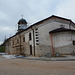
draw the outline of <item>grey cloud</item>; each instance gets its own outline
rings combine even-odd
[[[6,34],[7,38],[8,37],[11,35],[9,34],[14,35],[17,30],[17,23],[20,18],[21,20],[21,15],[23,14],[25,19],[26,19],[29,24],[32,24],[45,18],[50,16],[54,14],[65,17],[69,17],[73,19],[74,20],[75,18],[73,17],[71,16],[73,16],[75,12],[73,7],[75,7],[74,5],[75,1],[73,0],[64,0],[66,1],[62,0],[0,0],[0,29],[1,27],[0,32],[0,37],[1,35],[0,40],[1,41],[3,41]],[[70,3],[70,7],[68,10],[68,6]],[[68,13],[69,9],[71,10],[70,13]],[[73,6],[72,4],[73,2]],[[67,7],[64,7],[65,6]],[[73,14],[70,14],[71,13]]]

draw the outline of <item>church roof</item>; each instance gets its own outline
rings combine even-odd
[[[49,32],[50,33],[54,33],[61,32],[70,31],[74,31],[75,33],[75,30],[71,29],[63,28],[59,28],[55,29]]]
[[[59,19],[66,21],[68,21],[74,24],[75,25],[74,21],[73,23],[70,19],[63,18],[58,16],[53,15],[49,17],[38,22],[30,26],[22,31],[18,33],[17,33],[11,37],[6,40],[8,40],[13,37],[23,32],[28,29],[34,27],[32,26],[39,25],[41,23],[42,23],[47,20],[50,19],[56,18]],[[51,33],[64,31],[75,31],[75,30],[62,28],[58,28],[58,29],[53,30],[48,33]],[[18,24],[20,24],[20,22],[27,24],[26,20],[22,18],[22,19],[19,20]]]
[[[53,15],[40,21],[32,25],[34,25],[39,24],[47,20],[52,19],[56,19],[54,18],[59,19],[66,21],[68,21],[74,24],[75,24],[71,19],[69,19],[57,16]]]

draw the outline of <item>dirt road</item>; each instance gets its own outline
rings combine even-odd
[[[0,57],[0,75],[75,75],[75,61],[48,61],[34,60],[19,59],[7,59],[1,56]]]

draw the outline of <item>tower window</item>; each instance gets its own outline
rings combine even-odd
[[[31,33],[29,33],[29,40],[33,39],[31,37]]]

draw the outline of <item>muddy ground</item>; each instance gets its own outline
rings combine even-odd
[[[7,59],[1,56],[0,57],[0,75],[75,75],[75,61],[48,61],[34,60],[20,59]]]

